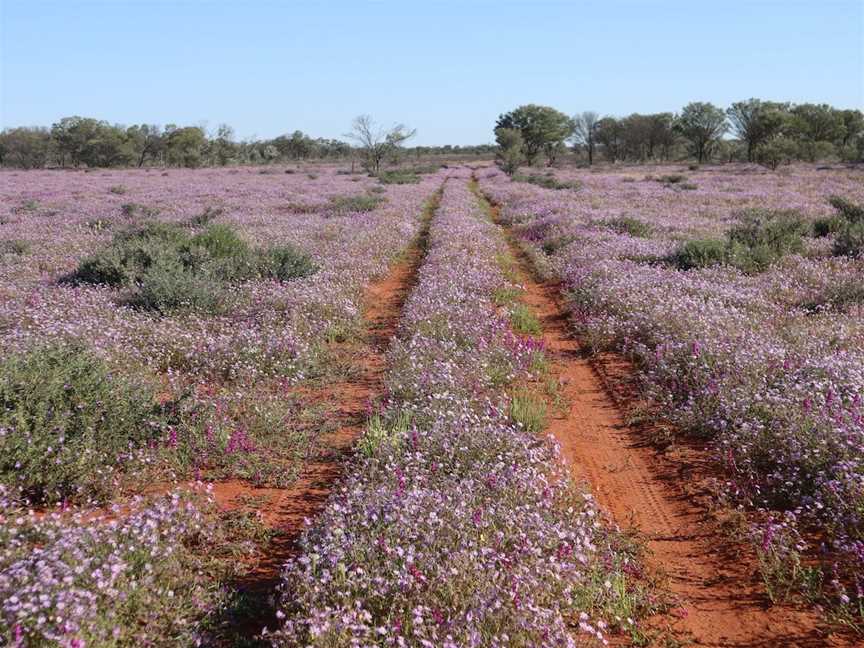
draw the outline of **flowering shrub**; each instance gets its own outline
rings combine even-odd
[[[97,517],[92,515],[55,513],[41,517],[7,508],[0,517],[0,639],[9,647],[53,645],[71,648],[144,645],[155,646],[200,645],[220,608],[226,604],[226,593],[217,583],[230,572],[226,565],[204,555],[207,549],[217,553],[226,540],[219,535],[214,516],[191,495],[178,492],[158,499],[153,504],[133,503],[131,511],[116,509]],[[234,538],[236,548],[242,549],[241,543]]]
[[[135,383],[112,373],[103,361],[81,348],[58,346],[43,346],[21,354],[12,354],[0,360],[0,479],[23,495],[40,502],[56,502],[71,497],[81,498],[106,496],[114,485],[118,459],[132,456],[149,441],[160,436],[162,417],[150,386]]]
[[[604,640],[604,612],[624,626],[638,605],[639,596],[633,585],[631,556],[603,526],[592,499],[571,486],[553,444],[511,422],[505,384],[528,373],[537,345],[513,334],[494,304],[495,294],[510,287],[497,261],[506,249],[499,231],[484,216],[462,176],[449,180],[430,229],[428,252],[403,313],[398,339],[392,344],[387,382],[390,397],[373,420],[343,484],[301,539],[302,554],[285,566],[281,627],[272,635],[275,646],[415,645],[420,646],[557,646]]]
[[[620,173],[581,174],[585,187],[580,194],[569,195],[511,183],[502,175],[483,177],[483,189],[504,206],[503,213],[547,269],[564,280],[575,326],[585,341],[594,348],[613,348],[632,356],[640,365],[648,394],[683,428],[712,440],[717,461],[728,470],[730,491],[741,504],[783,512],[784,538],[813,538],[826,544],[826,562],[839,564],[841,586],[857,591],[864,572],[864,357],[861,286],[864,270],[861,260],[831,258],[831,238],[799,240],[806,219],[815,220],[833,214],[828,196],[841,193],[860,203],[864,191],[853,175],[842,172],[822,175],[810,168],[794,168],[786,178],[744,168],[732,173],[717,172],[700,178],[698,191],[670,196],[652,183],[622,182]],[[694,244],[697,239],[723,237],[769,249],[759,275],[749,276],[731,267],[680,270],[662,263],[680,239],[690,242],[695,259],[715,254]],[[601,224],[633,209],[654,229],[650,240],[607,230]],[[736,215],[743,206],[779,215],[742,225]],[[764,211],[791,208],[797,213],[787,218],[783,212]]]

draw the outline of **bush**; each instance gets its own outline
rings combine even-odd
[[[666,174],[668,175],[663,175],[657,178],[657,182],[664,184],[677,184],[682,183],[687,180],[686,176],[682,174]]]
[[[109,476],[123,456],[144,445],[158,434],[159,412],[152,389],[145,385],[133,383],[114,374],[99,358],[76,346],[46,346],[22,353],[7,355],[0,362],[0,455],[0,475],[5,483],[21,488],[26,496],[40,502],[56,502],[71,497],[108,496],[111,486]]]
[[[813,236],[820,238],[825,237],[829,235],[838,233],[842,230],[846,223],[845,219],[838,215],[833,215],[835,216],[822,217],[815,220],[813,224]]]
[[[842,256],[861,257],[864,253],[864,206],[852,202],[839,196],[831,196],[828,201],[839,213],[835,216],[841,221],[838,227],[833,251],[835,255]]]
[[[811,227],[799,213],[789,210],[750,209],[739,214],[739,223],[727,232],[727,240],[704,240],[690,241],[682,245],[672,257],[672,262],[681,269],[702,268],[714,265],[728,264],[748,273],[761,272],[787,254],[800,253],[804,248],[803,237],[811,231]]]
[[[161,258],[143,275],[126,301],[131,306],[160,313],[164,315],[179,311],[190,311],[208,313],[217,312],[224,301],[222,287],[218,281],[192,272],[176,259]]]
[[[392,171],[386,171],[378,174],[378,180],[383,184],[414,184],[419,183],[420,179],[416,172],[405,170],[396,170]]]
[[[120,195],[124,195],[129,190],[123,185],[117,185],[109,187],[109,192],[113,194]]]
[[[102,284],[131,290],[125,300],[128,304],[164,314],[177,310],[212,312],[224,303],[223,283],[270,277],[284,281],[313,274],[318,269],[308,256],[288,246],[259,251],[253,250],[230,225],[222,224],[211,225],[193,237],[180,225],[150,222],[118,234],[110,245],[95,255],[84,259],[70,279],[76,283]]]
[[[864,256],[864,221],[856,221],[858,222],[847,223],[837,236],[834,246],[834,254],[840,256],[848,256],[857,258]]]
[[[523,182],[537,185],[547,189],[560,190],[570,189],[571,190],[577,190],[581,189],[581,183],[577,181],[558,181],[555,177],[547,175],[532,174],[528,175],[517,174],[512,177],[513,181],[519,182]]]
[[[153,218],[159,214],[160,210],[157,208],[143,205],[136,203],[126,203],[121,206],[121,211],[123,215],[129,218],[136,217],[140,215],[146,218]]]
[[[712,239],[704,240],[693,240],[683,243],[672,256],[673,263],[680,269],[685,270],[701,268],[727,263],[727,241]]]
[[[633,237],[644,238],[649,238],[653,231],[652,226],[636,218],[624,216],[602,222],[607,227],[620,234],[627,234]]]
[[[335,214],[342,215],[349,213],[360,213],[371,212],[384,202],[385,198],[381,196],[371,195],[355,195],[353,196],[337,196],[330,199],[329,210]]]
[[[864,205],[859,205],[837,195],[829,197],[828,202],[838,211],[840,216],[847,221],[854,222],[864,221]]]
[[[29,252],[30,248],[29,242],[19,239],[8,239],[6,240],[0,240],[0,255],[5,254],[23,255]]]
[[[189,221],[189,224],[193,226],[204,226],[210,223],[210,222],[224,213],[224,209],[220,208],[215,208],[208,205],[202,213],[192,217]]]
[[[318,267],[309,255],[290,245],[284,245],[269,249],[262,256],[262,265],[266,270],[265,274],[281,281],[288,281],[293,279],[307,277],[317,272]]]
[[[739,214],[739,224],[732,228],[728,234],[730,241],[739,243],[752,250],[762,248],[770,249],[778,257],[791,253],[800,252],[803,248],[803,242],[802,237],[808,233],[811,228],[801,214],[793,210],[748,209]]]

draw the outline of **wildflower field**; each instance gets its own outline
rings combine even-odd
[[[864,611],[864,178],[860,169],[795,164],[776,173],[750,165],[565,167],[509,177],[490,165],[452,166],[374,177],[325,164],[231,168],[0,172],[0,639],[8,646],[317,646],[549,646],[646,645],[670,603],[645,566],[637,531],[605,510],[589,480],[579,480],[547,431],[549,419],[590,416],[569,408],[524,284],[526,271],[558,292],[568,329],[584,353],[626,356],[651,417],[668,422],[678,439],[698,439],[718,483],[715,505],[741,514],[741,543],[752,547],[768,597],[779,605],[789,598],[859,633]],[[392,328],[373,311],[385,301],[393,306]],[[278,576],[263,578],[269,561]]]

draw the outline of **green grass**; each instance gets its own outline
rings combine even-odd
[[[539,433],[545,429],[547,424],[547,405],[545,399],[532,392],[525,390],[520,390],[513,394],[510,407],[510,418],[523,429],[534,434]]]
[[[527,305],[521,303],[517,303],[511,308],[510,316],[511,326],[515,332],[523,334],[538,335],[543,331],[540,322]]]

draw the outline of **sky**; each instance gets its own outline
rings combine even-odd
[[[271,137],[298,129],[316,137],[342,138],[358,114],[368,114],[384,125],[403,123],[418,129],[414,144],[478,144],[492,141],[496,116],[524,103],[547,104],[572,115],[585,110],[620,116],[635,112],[679,111],[689,101],[710,101],[723,107],[751,96],[780,101],[829,103],[842,108],[864,108],[864,0],[638,1],[422,0],[337,2],[238,0],[0,0],[0,127],[48,125],[68,115],[92,116],[115,123],[202,125],[211,131],[224,122],[234,127],[238,139]]]

